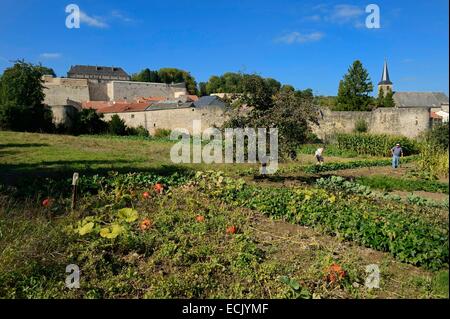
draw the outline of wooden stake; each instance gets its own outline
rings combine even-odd
[[[73,211],[76,207],[77,193],[77,187],[78,183],[79,175],[76,171],[73,175],[72,184],[72,203],[71,207]]]

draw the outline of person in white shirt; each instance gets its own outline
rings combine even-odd
[[[320,147],[316,150],[315,155],[315,156],[318,162],[317,164],[318,164],[322,165],[324,161],[323,155],[324,149],[324,147]]]

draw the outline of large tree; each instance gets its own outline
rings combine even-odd
[[[364,111],[372,109],[373,98],[369,95],[373,90],[373,86],[368,73],[359,60],[356,60],[350,67],[347,73],[340,82],[339,85],[338,93],[335,110],[346,111]]]
[[[230,118],[224,125],[224,127],[238,128],[238,127],[267,128],[278,128],[279,134],[279,140],[280,156],[284,157],[293,152],[301,144],[305,142],[309,131],[308,122],[317,122],[312,90],[296,91],[289,87],[279,90],[274,95],[270,89],[270,84],[258,75],[243,75],[243,93],[240,99],[240,104],[244,104],[251,107],[251,113],[241,114],[238,110],[234,110]]]
[[[35,131],[49,131],[53,129],[51,111],[42,104],[45,96],[43,92],[43,82],[42,77],[46,69],[39,65],[34,65],[20,60],[15,62],[14,66],[6,69],[0,79],[0,127],[4,129]]]

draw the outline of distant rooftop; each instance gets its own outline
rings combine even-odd
[[[393,98],[397,107],[441,107],[442,104],[449,104],[449,99],[444,93],[438,92],[394,92]]]
[[[71,66],[71,67],[68,73],[68,77],[73,77],[75,78],[80,76],[84,77],[85,76],[102,77],[100,76],[107,77],[120,78],[129,79],[130,77],[121,67],[107,66],[99,66],[79,65]]]

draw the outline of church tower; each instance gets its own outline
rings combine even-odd
[[[387,92],[390,91],[392,92],[393,88],[393,84],[390,80],[389,75],[387,61],[385,61],[384,64],[381,80],[378,84],[378,93],[382,89],[385,96]]]

